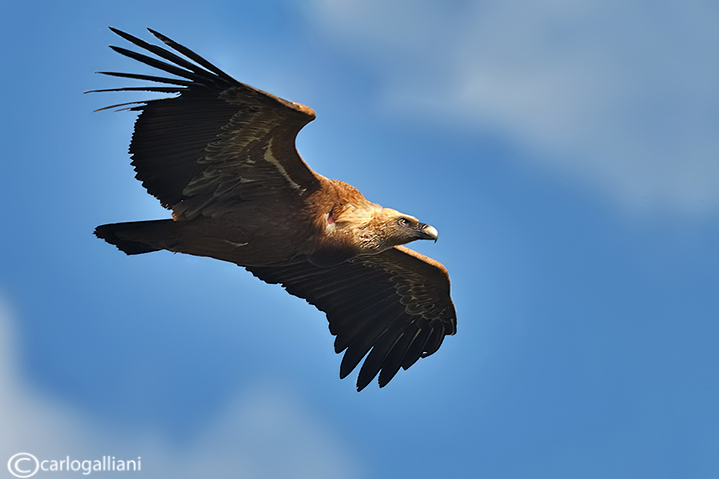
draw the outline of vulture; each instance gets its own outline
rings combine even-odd
[[[316,116],[312,108],[289,101],[237,81],[193,51],[155,31],[147,29],[165,45],[152,44],[112,27],[111,31],[146,52],[111,46],[114,51],[170,75],[170,77],[134,73],[98,72],[107,75],[146,82],[143,86],[96,90],[90,92],[119,91],[144,91],[176,94],[170,97],[118,104],[102,108],[139,111],[129,150],[138,181],[172,213],[172,218],[100,225],[93,233],[130,256],[161,250],[213,258],[239,265],[264,282],[282,285],[288,293],[304,299],[326,314],[336,353],[343,353],[339,378],[345,378],[364,359],[355,383],[359,392],[378,375],[379,388],[385,386],[399,371],[436,352],[446,336],[456,333],[456,314],[450,295],[449,275],[443,265],[402,245],[417,240],[438,240],[438,230],[408,215],[369,201],[354,186],[317,174],[303,161],[295,147],[296,134]]]

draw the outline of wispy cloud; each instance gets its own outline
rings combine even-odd
[[[715,3],[670,1],[659,4],[646,1],[511,0],[504,2],[448,1],[315,0],[307,12],[323,32],[354,49],[376,67],[385,89],[380,101],[397,114],[452,123],[470,133],[480,129],[494,132],[533,151],[529,157],[562,174],[568,174],[634,212],[654,212],[695,215],[716,212],[719,208],[719,83],[719,8]]]
[[[109,455],[124,460],[141,458],[141,469],[147,477],[176,479],[206,477],[299,478],[358,478],[357,463],[340,439],[314,415],[287,389],[271,383],[254,385],[216,416],[215,421],[196,437],[182,444],[178,444],[157,431],[113,430],[112,424],[97,424],[102,418],[88,417],[68,404],[62,404],[33,389],[22,377],[15,359],[11,314],[0,300],[0,463],[6,471],[8,458],[22,452],[33,454],[37,459],[64,460],[67,456],[79,460],[96,460]],[[54,473],[53,477],[84,477],[81,472]]]

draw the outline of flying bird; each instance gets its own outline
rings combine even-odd
[[[438,262],[402,245],[417,240],[438,240],[437,230],[411,216],[369,201],[352,185],[317,174],[302,159],[294,146],[297,133],[316,116],[312,108],[286,100],[237,81],[196,53],[155,31],[147,29],[166,46],[153,45],[113,27],[111,31],[154,56],[111,45],[112,50],[174,77],[118,72],[98,72],[106,75],[150,82],[142,86],[91,91],[145,91],[177,94],[171,97],[119,104],[106,107],[139,111],[129,150],[138,181],[172,213],[171,219],[106,224],[97,227],[94,234],[129,255],[165,250],[233,262],[269,284],[281,284],[288,293],[299,297],[326,313],[336,352],[343,353],[339,378],[344,378],[365,358],[357,378],[357,391],[364,389],[379,373],[379,387],[385,386],[399,371],[436,352],[446,336],[456,333],[456,314],[450,295],[448,271]]]

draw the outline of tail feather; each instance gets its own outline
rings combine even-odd
[[[100,225],[95,229],[94,234],[129,255],[140,254],[167,249],[177,242],[175,223],[172,219],[161,220],[141,221]]]

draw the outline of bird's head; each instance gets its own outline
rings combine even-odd
[[[438,231],[433,227],[420,222],[414,217],[404,214],[390,208],[382,208],[382,210],[377,212],[368,225],[369,228],[380,241],[384,249],[422,239],[432,240],[436,241],[438,237]]]

